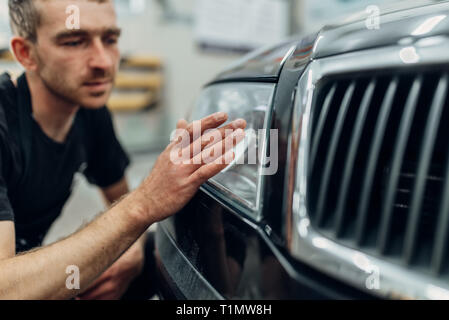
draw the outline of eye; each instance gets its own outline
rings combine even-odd
[[[76,47],[81,45],[82,43],[82,41],[80,40],[76,40],[78,41],[68,41],[63,43],[63,46],[72,47]]]
[[[118,41],[119,40],[115,37],[108,37],[103,39],[104,43],[111,45],[113,45],[117,43]]]

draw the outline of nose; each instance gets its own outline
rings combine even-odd
[[[103,69],[103,70],[112,68],[113,63],[112,58],[108,53],[101,39],[94,39],[93,41],[91,53],[89,62],[89,66],[94,69]]]

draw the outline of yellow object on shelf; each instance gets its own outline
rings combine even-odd
[[[14,61],[14,57],[13,56],[9,50],[4,50],[6,51],[0,52],[0,60],[9,61]]]
[[[143,109],[157,102],[157,98],[155,94],[149,91],[141,92],[128,92],[114,91],[111,96],[107,105],[110,110],[115,111],[135,111]]]
[[[9,73],[12,79],[17,79],[24,71],[23,67],[17,62],[15,60],[12,54],[9,50],[4,50],[0,51],[0,74],[4,73],[5,72]]]
[[[161,89],[163,83],[163,79],[161,74],[157,73],[144,72],[124,71],[119,71],[116,78],[115,84],[116,88],[145,88],[156,91]]]
[[[108,107],[113,111],[137,111],[157,105],[162,94],[163,82],[164,80],[162,72],[162,60],[157,57],[149,55],[133,55],[124,57],[122,59],[119,70],[116,76],[114,89],[108,104]]]
[[[159,57],[144,55],[135,55],[127,57],[126,57],[122,59],[122,66],[131,67],[161,68],[162,66],[162,61]]]

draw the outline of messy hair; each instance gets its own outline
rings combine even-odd
[[[18,36],[25,38],[34,42],[37,40],[37,29],[40,25],[41,21],[40,13],[36,6],[36,2],[40,0],[9,0],[9,13],[11,28],[13,33]],[[107,2],[109,0],[88,0],[91,1],[95,1],[101,3]]]
[[[35,5],[35,0],[9,0],[9,13],[11,28],[14,34],[33,41],[37,41],[37,35],[36,31],[40,23],[40,16],[38,11]]]

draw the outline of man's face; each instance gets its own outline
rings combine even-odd
[[[38,62],[38,68],[36,72],[50,91],[61,98],[70,102],[88,108],[98,108],[105,105],[110,95],[120,58],[118,43],[120,32],[117,26],[115,11],[112,0],[102,3],[84,0],[77,1],[60,0],[56,1],[35,1],[41,16],[41,22],[37,32],[37,41],[34,47]],[[71,30],[67,28],[66,21],[74,22],[69,18],[72,12],[66,14],[66,8],[71,5],[76,5],[80,11],[80,29]]]

